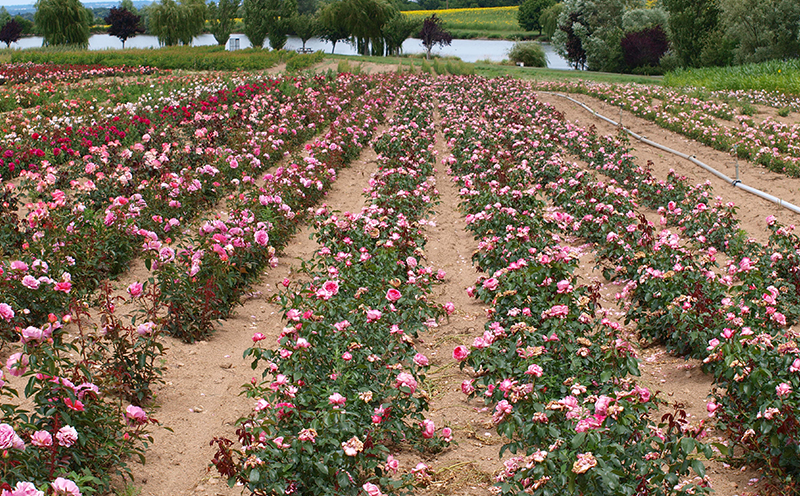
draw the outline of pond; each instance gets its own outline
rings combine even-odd
[[[514,42],[502,40],[472,40],[454,39],[451,45],[434,49],[433,53],[443,56],[456,56],[467,62],[475,62],[479,60],[487,60],[498,62],[507,59],[507,55]],[[94,34],[89,39],[89,50],[122,49],[122,44],[118,38],[105,34]],[[157,37],[148,35],[140,35],[126,40],[125,48],[159,48]],[[550,44],[542,44],[548,59],[548,67],[558,69],[571,69],[567,61],[557,55]],[[42,47],[42,37],[28,37],[11,44],[12,48],[20,49]],[[419,39],[412,38],[405,41],[403,45],[403,52],[408,54],[425,52]],[[323,50],[327,53],[331,53],[332,45],[317,38],[313,38],[306,43],[306,47],[315,50]],[[244,34],[232,34],[227,46],[230,50],[232,43],[238,43],[240,49],[248,48],[252,45]],[[217,44],[212,34],[204,34],[193,39],[193,46],[204,46]],[[335,54],[358,55],[351,44],[339,42],[335,48]],[[303,47],[299,37],[289,36],[285,49],[293,50]]]

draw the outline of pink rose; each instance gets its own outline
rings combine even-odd
[[[414,356],[413,360],[415,364],[421,367],[424,367],[429,365],[429,360],[424,354],[418,353]]]
[[[499,280],[493,277],[488,279],[483,282],[482,287],[487,290],[492,291],[496,290],[499,284]]]
[[[800,358],[796,358],[790,366],[789,371],[793,373],[796,372],[800,371]]]
[[[416,267],[418,263],[416,259],[416,258],[410,256],[406,258],[406,264],[407,264],[409,268],[414,268]]]
[[[74,427],[67,425],[58,430],[56,437],[57,441],[58,439],[58,444],[63,447],[70,447],[77,441],[78,437],[78,433]]]
[[[534,364],[530,364],[528,368],[525,373],[527,375],[532,375],[536,377],[541,377],[543,374],[543,370],[540,365]]]
[[[470,353],[466,346],[462,345],[458,345],[453,351],[453,358],[458,361],[462,361],[466,359]]]
[[[329,404],[334,405],[334,408],[339,408],[340,406],[344,406],[346,401],[346,398],[337,392],[329,396],[328,401],[329,399]]]
[[[263,333],[257,332],[253,334],[252,340],[254,343],[266,339],[266,337]]]
[[[50,433],[44,430],[40,430],[35,432],[31,437],[31,444],[34,446],[43,448],[52,446],[53,441]]]
[[[453,314],[455,310],[455,306],[452,302],[448,302],[443,305],[444,310],[446,311],[447,315],[449,315]]]
[[[15,314],[13,310],[8,304],[4,303],[0,303],[0,317],[7,321],[9,321],[14,318]]]
[[[16,449],[24,450],[24,442],[19,437],[12,426],[6,423],[2,423],[0,426],[0,449],[5,450],[13,448]]]
[[[402,372],[397,375],[395,387],[397,388],[406,387],[410,389],[410,394],[413,394],[416,390],[417,386],[417,382],[414,377],[410,374],[406,372]]]
[[[461,388],[463,393],[467,395],[471,394],[475,391],[475,387],[473,385],[474,380],[470,379],[468,380],[464,380],[462,383]]]
[[[379,487],[372,483],[368,482],[362,485],[362,489],[370,496],[384,496]]]
[[[55,481],[51,483],[51,486],[54,491],[54,496],[81,496],[81,493],[78,487],[73,481],[60,477],[55,479]]]
[[[145,412],[142,408],[133,405],[129,405],[126,409],[126,417],[131,421],[135,423],[143,423],[147,421],[147,416]]]
[[[27,287],[29,289],[33,290],[38,289],[38,288],[40,284],[39,280],[35,278],[30,275],[27,275],[23,277],[22,282],[23,286]]]
[[[29,361],[28,357],[19,352],[18,352],[11,355],[6,362],[6,366],[10,375],[18,377],[22,376],[26,372]]]
[[[34,326],[30,326],[22,330],[22,340],[25,344],[33,341],[37,342],[41,342],[45,338],[45,334],[43,330]]]
[[[13,491],[10,492],[4,489],[1,496],[44,496],[44,492],[37,490],[33,483],[29,482],[18,482],[15,486]]]
[[[369,309],[366,313],[368,323],[369,322],[374,322],[378,320],[382,317],[382,313],[378,310],[374,309]]]
[[[254,233],[254,238],[256,243],[261,246],[265,246],[267,245],[269,241],[269,237],[266,231],[262,230],[259,230]]]
[[[442,429],[442,437],[444,441],[448,443],[452,441],[452,432],[451,428],[447,427],[446,427]]]
[[[386,295],[386,299],[393,303],[397,302],[402,296],[402,294],[397,289],[391,288],[387,291]]]
[[[17,270],[23,272],[27,271],[29,268],[28,264],[22,261],[12,261],[10,265],[11,269],[13,270]]]
[[[777,386],[776,387],[776,392],[779,397],[783,397],[787,396],[792,392],[792,388],[790,384],[786,383],[782,383]]]
[[[707,403],[707,408],[708,416],[710,417],[714,417],[716,411],[719,407],[719,405],[713,400]]]
[[[433,421],[429,419],[425,419],[420,425],[422,429],[422,434],[425,439],[430,439],[434,437],[435,433],[435,425]]]
[[[385,471],[388,472],[396,473],[399,469],[399,461],[391,455],[388,455],[387,461],[385,465]]]
[[[136,282],[129,285],[127,289],[128,292],[132,298],[137,298],[141,296],[143,292],[143,284],[139,282]]]

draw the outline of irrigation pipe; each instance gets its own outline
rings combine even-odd
[[[638,134],[623,126],[621,126],[623,130],[636,139],[646,144],[688,160],[733,186],[738,188],[788,209],[793,212],[800,214],[800,207],[784,200],[744,184],[738,179],[733,179],[702,162],[696,159],[694,155],[688,155],[672,149],[648,139]],[[598,113],[583,103],[563,94],[543,91],[541,93],[552,95],[567,99],[583,108],[599,118],[615,126],[620,127],[619,123]]]

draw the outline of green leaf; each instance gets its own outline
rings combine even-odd
[[[254,484],[258,482],[260,479],[260,472],[256,469],[255,468],[250,471],[249,478],[249,482]]]

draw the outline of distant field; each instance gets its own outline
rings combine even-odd
[[[444,21],[444,27],[449,30],[473,32],[479,31],[484,32],[507,33],[511,32],[518,33],[522,31],[517,20],[518,5],[509,7],[483,8],[450,9],[444,10],[424,10],[403,12],[409,17],[422,19],[435,14]]]

